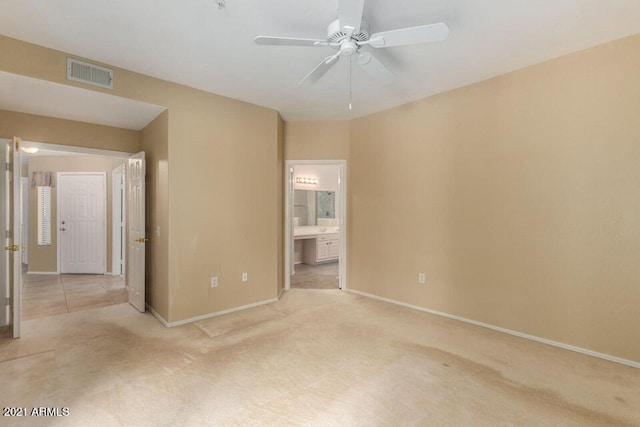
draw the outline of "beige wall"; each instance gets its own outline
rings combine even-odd
[[[256,302],[276,297],[278,290],[277,262],[280,250],[275,229],[278,215],[278,115],[276,111],[242,102],[120,69],[114,67],[114,90],[109,90],[66,81],[66,53],[0,36],[0,70],[112,94],[164,106],[169,109],[168,122],[168,234],[168,254],[169,312],[166,320],[175,321]],[[221,282],[216,289],[210,289],[210,276],[217,274]],[[249,283],[241,283],[241,272],[249,272]],[[260,207],[261,215],[255,215],[256,206]]]
[[[170,243],[169,248],[170,322],[274,298],[277,294],[277,266],[278,238],[276,234],[278,189],[277,152],[277,112],[224,98],[204,96],[185,97],[180,108],[170,109],[169,118],[169,186]],[[214,289],[210,288],[210,276],[218,276],[219,286]],[[249,272],[249,282],[241,283],[241,272]],[[181,123],[177,131],[172,123]]]
[[[637,339],[640,264],[634,255],[640,251],[640,198],[634,196],[640,172],[640,130],[639,35],[351,122],[284,123],[284,159],[349,159],[349,284],[353,288],[634,360],[640,360],[640,343]],[[282,185],[278,113],[270,110],[122,70],[115,69],[115,90],[88,88],[168,107],[168,239],[154,255],[168,249],[168,321],[174,321],[275,297],[282,278],[277,269],[282,257],[278,229]],[[0,36],[0,70],[82,87],[65,80],[65,54]],[[221,284],[215,291],[209,288],[209,276],[216,274]],[[427,273],[427,285],[417,285],[417,272]],[[239,282],[242,271],[249,271],[249,283]]]
[[[349,284],[351,288],[640,362],[638,330],[640,323],[640,199],[637,188],[640,181],[640,36],[635,36],[367,117],[352,122],[350,159]],[[426,273],[427,285],[418,285],[418,272]]]
[[[0,109],[0,138],[11,138],[18,135],[25,141],[53,143],[65,145],[113,150],[113,151],[134,152],[139,151],[140,144],[138,131],[129,130],[74,121],[8,111]]]
[[[37,192],[35,188],[31,188],[31,177],[33,172],[38,171],[65,172],[106,172],[107,184],[107,229],[106,268],[107,272],[112,272],[112,182],[111,171],[123,163],[123,159],[95,156],[29,156],[29,186],[28,231],[28,272],[57,272],[57,244],[58,230],[57,207],[57,185],[51,188],[51,245],[41,247],[37,243]]]
[[[141,131],[141,149],[145,152],[146,162],[146,235],[149,239],[146,249],[146,300],[163,318],[167,319],[169,315],[168,250],[169,227],[168,210],[168,122],[169,112],[165,111]],[[160,228],[160,235],[156,235],[156,227]]]
[[[350,126],[348,121],[316,122],[309,121],[305,122],[288,122],[284,124],[284,133],[285,137],[284,150],[285,160],[344,160],[349,159],[349,138]]]

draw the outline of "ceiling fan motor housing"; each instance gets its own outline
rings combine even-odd
[[[369,28],[368,24],[364,21],[361,22],[360,30],[356,33],[350,35],[342,29],[338,18],[327,27],[327,39],[331,42],[336,43],[340,43],[347,39],[351,39],[356,41],[361,42],[365,41],[369,39]]]
[[[449,27],[444,23],[430,24],[380,32],[371,35],[369,25],[362,20],[364,0],[338,0],[338,18],[327,26],[327,40],[302,38],[259,36],[254,39],[255,43],[282,46],[304,46],[313,47],[322,46],[336,49],[336,53],[326,58],[309,73],[304,78],[298,85],[308,85],[316,82],[342,57],[351,57],[357,53],[357,64],[369,75],[384,83],[388,83],[393,80],[394,74],[370,52],[359,52],[360,47],[367,45],[375,49],[432,42],[445,40],[449,34]]]

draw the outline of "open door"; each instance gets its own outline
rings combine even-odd
[[[10,273],[9,262],[11,258],[10,251],[3,248],[10,246],[9,233],[9,199],[10,191],[9,187],[10,183],[9,175],[10,171],[10,147],[13,141],[3,138],[0,142],[0,164],[1,168],[0,173],[0,234],[2,241],[0,248],[0,330],[3,331],[7,326],[11,325],[10,311],[10,298],[11,292],[9,286],[10,281],[9,274]]]
[[[3,292],[7,302],[2,302],[9,310],[9,321],[12,326],[12,336],[17,339],[20,335],[21,291],[22,280],[21,261],[21,231],[22,209],[21,173],[20,138],[14,137],[12,142],[2,144],[3,158],[8,167],[4,168],[6,172],[1,181],[4,195],[2,205],[2,231],[4,235],[4,252],[2,257],[3,277]]]
[[[145,152],[140,152],[130,157],[127,163],[126,178],[127,199],[126,204],[127,216],[126,220],[127,228],[126,277],[127,288],[129,292],[129,303],[141,312],[145,312],[145,245],[148,240],[145,236]]]
[[[294,226],[295,228],[294,219],[294,196],[295,192],[293,182],[294,168],[290,166],[289,171],[289,201],[288,208],[291,213],[290,218],[288,225],[290,232],[290,237],[289,241],[290,245],[290,255],[289,253],[290,261],[289,263],[290,267],[289,275],[295,275],[295,247]]]

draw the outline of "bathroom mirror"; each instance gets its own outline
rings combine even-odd
[[[317,210],[316,219],[335,219],[335,192],[327,191],[316,191],[316,202]]]
[[[305,226],[327,225],[327,221],[336,219],[335,208],[335,192],[329,191],[297,190],[294,190],[294,227]]]

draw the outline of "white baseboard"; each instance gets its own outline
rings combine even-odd
[[[51,272],[41,271],[27,271],[27,274],[38,275],[56,275],[60,274],[59,272],[55,271]],[[102,275],[109,276],[117,276],[109,272],[107,272]],[[89,274],[94,274],[92,273],[86,273]],[[98,275],[99,275],[99,273],[95,274]]]
[[[170,328],[171,327],[179,326],[194,322],[235,312],[259,306],[278,301],[278,298],[272,298],[272,299],[260,301],[255,303],[248,304],[243,306],[236,307],[229,309],[198,316],[193,317],[186,319],[173,322],[168,322],[164,319],[147,304],[146,306],[152,314],[155,317],[166,327]]]
[[[640,369],[640,362],[633,361],[610,355],[551,340],[519,332],[493,325],[469,319],[455,315],[426,308],[383,297],[360,291],[349,289],[348,291],[362,296],[394,304],[420,311],[464,322],[514,336],[527,339],[549,345],[567,350],[572,351],[624,365]]]
[[[147,303],[145,303],[146,309],[157,319],[166,327],[170,327],[169,323],[158,313]]]
[[[277,295],[277,300],[279,300],[280,299],[282,295],[285,291],[284,286],[279,292],[278,297]]]

